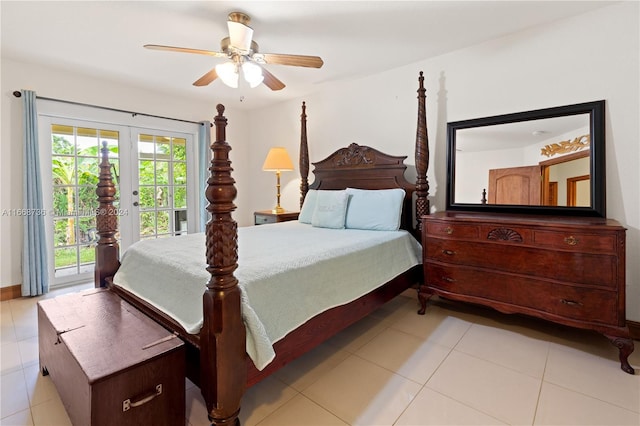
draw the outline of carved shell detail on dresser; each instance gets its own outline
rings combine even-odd
[[[516,231],[508,228],[494,228],[488,233],[487,238],[489,240],[507,241],[514,242],[522,242],[523,240],[522,236]]]

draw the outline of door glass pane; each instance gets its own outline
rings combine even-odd
[[[178,185],[174,186],[174,208],[178,209],[182,208],[186,209],[187,205],[186,196],[186,186],[176,186]]]
[[[155,172],[153,162],[153,160],[139,160],[139,184],[144,185],[148,184],[152,185],[155,184]]]
[[[70,248],[62,248],[54,250],[56,277],[71,275],[75,274],[75,265],[77,264],[77,260],[76,247]]]
[[[170,226],[169,219],[169,211],[163,210],[165,211],[158,211],[157,218],[157,234],[168,234],[170,231],[169,224]]]
[[[155,211],[140,212],[140,237],[151,236],[156,236],[156,222],[155,218],[156,216]]]
[[[165,161],[157,161],[156,164],[156,183],[159,184],[165,184],[169,183],[169,166],[168,168],[169,163]]]
[[[169,192],[169,187],[165,186],[157,186],[156,189],[155,199],[156,201],[156,206],[159,208],[165,208],[169,206],[168,204]]]
[[[179,185],[185,185],[187,180],[186,169],[186,162],[173,162],[173,183]]]
[[[139,204],[141,209],[151,209],[155,207],[155,186],[139,186]]]
[[[186,161],[186,139],[180,138],[174,138],[173,141],[173,159],[176,160]]]

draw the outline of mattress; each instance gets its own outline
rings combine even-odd
[[[273,344],[314,316],[327,310],[350,302],[368,293],[421,262],[421,246],[407,231],[376,231],[320,228],[294,221],[280,223],[238,228],[238,268],[235,273],[242,295],[242,313],[247,332],[247,352],[258,369],[263,369],[275,356]],[[210,276],[206,270],[205,235],[201,233],[173,237],[139,241],[126,250],[121,259],[121,264],[113,283],[138,296],[173,318],[189,333],[198,333],[203,323],[202,296]]]

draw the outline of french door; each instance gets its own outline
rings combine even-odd
[[[55,117],[40,117],[41,161],[44,202],[48,213],[46,219],[50,271],[53,286],[91,280],[95,259],[95,246],[98,240],[96,231],[95,210],[98,206],[95,190],[97,184],[102,143],[106,141],[116,189],[116,206],[118,210],[119,231],[117,235],[122,250],[140,239],[168,237],[196,231],[199,218],[198,213],[197,174],[195,157],[194,134],[158,129],[143,128]]]

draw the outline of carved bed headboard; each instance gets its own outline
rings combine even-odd
[[[322,161],[313,163],[314,182],[308,187],[312,189],[335,190],[344,189],[348,187],[363,189],[386,189],[401,188],[406,191],[401,222],[401,228],[413,232],[412,219],[413,214],[412,201],[415,186],[405,179],[404,174],[407,167],[404,163],[406,156],[394,156],[383,153],[373,148],[353,143],[346,148],[339,149]]]
[[[424,87],[424,78],[422,70],[419,74],[417,131],[415,145],[416,183],[412,184],[405,179],[404,174],[407,167],[404,163],[406,156],[394,156],[383,153],[373,148],[352,143],[349,147],[339,149],[324,160],[313,163],[315,179],[312,185],[308,185],[309,155],[307,139],[307,119],[305,102],[302,103],[300,153],[299,162],[301,178],[300,191],[300,208],[303,204],[308,189],[320,189],[337,190],[349,187],[364,189],[383,189],[402,188],[406,191],[400,228],[407,230],[419,239],[422,223],[420,218],[430,212],[429,193],[429,186],[426,174],[429,162],[429,153],[426,114],[426,91]],[[415,218],[413,206],[414,191],[415,193]]]

